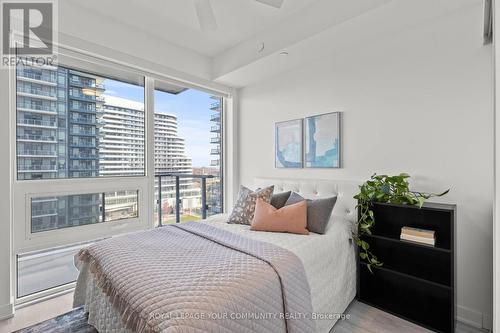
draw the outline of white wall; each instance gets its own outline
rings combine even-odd
[[[366,179],[373,173],[390,173],[409,172],[414,178],[413,188],[425,191],[441,191],[451,187],[451,192],[442,201],[458,204],[458,317],[479,326],[491,327],[492,303],[492,212],[493,174],[493,87],[492,46],[482,46],[482,7],[479,3],[403,30],[361,43],[345,54],[319,59],[300,68],[263,82],[242,88],[240,98],[239,131],[240,180],[242,184],[251,185],[255,176],[302,178]],[[295,169],[286,170],[274,168],[274,122],[344,109],[343,138],[343,168],[338,170],[330,169]]]

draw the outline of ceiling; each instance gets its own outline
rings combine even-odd
[[[285,0],[281,8],[277,9],[253,0],[210,0],[218,25],[218,29],[214,31],[201,31],[195,9],[195,0],[84,0],[69,0],[75,5],[80,6],[104,16],[135,28],[169,42],[194,51],[206,56],[213,57],[257,33],[270,28],[278,22],[314,3],[318,0]],[[119,10],[116,9],[118,1],[120,3]]]
[[[155,64],[161,64],[182,74],[192,75],[194,79],[201,78],[209,82],[234,87],[244,87],[281,72],[287,71],[318,58],[342,53],[383,37],[390,33],[398,33],[415,25],[424,24],[430,19],[442,16],[459,8],[470,6],[482,6],[482,0],[285,0],[279,9],[251,0],[210,0],[218,26],[214,31],[202,31],[199,24],[194,0],[65,0],[61,5],[65,20],[61,20],[65,32],[100,45],[143,59],[150,59]],[[87,29],[81,29],[82,23]]]

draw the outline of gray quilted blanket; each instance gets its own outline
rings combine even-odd
[[[298,333],[315,331],[315,324],[311,317],[312,309],[309,285],[301,261],[291,252],[275,245],[250,239],[203,223],[189,222],[179,225],[173,225],[148,231],[129,234],[101,241],[82,250],[74,257],[77,267],[87,264],[97,284],[120,314],[124,326],[136,332],[285,332]],[[80,277],[77,282],[76,293],[85,295],[86,282]]]

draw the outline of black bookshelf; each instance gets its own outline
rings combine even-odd
[[[455,235],[456,205],[428,203],[421,208],[412,206],[376,203],[372,207],[375,218],[375,224],[372,229],[372,235],[362,236],[370,245],[370,249],[384,264],[379,268],[372,268],[373,274],[369,271],[365,262],[360,259],[358,274],[358,300],[437,332],[455,332],[456,266],[456,239]],[[405,226],[436,231],[436,246],[431,246],[400,240],[401,228]]]

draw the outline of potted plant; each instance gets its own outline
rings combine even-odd
[[[384,264],[369,250],[370,246],[366,241],[362,239],[362,235],[371,234],[371,229],[375,223],[374,214],[371,206],[375,202],[412,205],[417,206],[421,208],[425,201],[432,197],[439,197],[448,193],[450,189],[438,194],[414,191],[409,190],[409,184],[407,180],[411,176],[405,173],[394,176],[382,175],[373,174],[370,179],[360,186],[360,192],[353,197],[358,200],[359,217],[357,224],[357,232],[354,236],[355,241],[359,248],[359,254],[360,258],[366,261],[368,269],[373,273],[372,267],[379,267]]]

